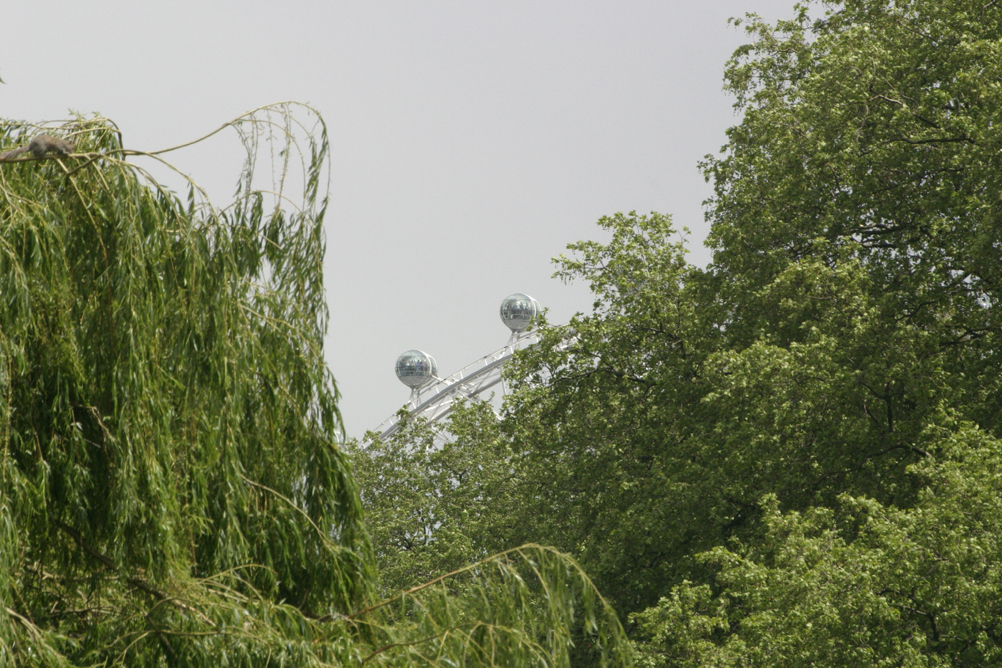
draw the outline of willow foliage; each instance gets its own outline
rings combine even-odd
[[[372,560],[355,485],[339,443],[338,393],[321,354],[327,316],[322,282],[323,226],[329,176],[326,131],[318,114],[303,105],[281,104],[254,111],[224,126],[237,129],[249,152],[233,205],[217,210],[193,183],[184,201],[129,161],[116,126],[105,118],[80,119],[46,130],[77,142],[74,155],[0,162],[0,596],[0,665],[297,665],[559,665],[566,662],[569,626],[579,611],[610,658],[627,659],[617,619],[572,561],[531,545],[418,588],[387,605],[374,604]],[[25,144],[41,128],[9,122],[0,124],[2,149]],[[268,157],[272,183],[260,188],[259,156]]]

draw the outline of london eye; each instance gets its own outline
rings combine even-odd
[[[399,380],[411,389],[410,397],[404,407],[411,416],[424,418],[431,424],[437,423],[448,417],[459,401],[484,400],[485,393],[500,384],[503,390],[502,369],[516,351],[535,345],[539,340],[532,321],[541,313],[539,302],[524,293],[515,293],[503,299],[499,311],[500,317],[511,333],[507,343],[499,349],[469,364],[447,377],[440,377],[436,361],[432,356],[420,350],[410,350],[400,355],[395,363],[395,371]],[[400,413],[387,418],[375,431],[383,441],[388,439],[402,426]]]

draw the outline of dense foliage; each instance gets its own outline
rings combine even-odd
[[[714,262],[704,270],[686,264],[682,241],[665,215],[619,214],[599,221],[612,235],[609,243],[579,242],[557,261],[561,279],[587,281],[595,296],[594,310],[562,326],[540,325],[543,343],[508,367],[515,391],[493,422],[471,411],[453,419],[455,459],[485,462],[478,473],[446,487],[497,511],[476,521],[444,506],[425,531],[420,551],[383,539],[374,549],[401,579],[413,554],[445,560],[454,535],[486,552],[528,540],[545,541],[573,554],[623,615],[629,613],[647,664],[664,666],[983,665],[998,663],[1002,640],[1000,524],[1000,300],[1002,254],[1002,6],[968,0],[849,0],[798,9],[793,19],[771,26],[751,16],[746,25],[753,42],[736,53],[725,74],[742,116],[719,156],[708,156],[702,168],[716,189],[708,205]],[[420,504],[392,491],[373,512],[401,537],[414,535],[401,518]],[[389,458],[380,475],[401,480],[413,462]],[[387,445],[376,442],[355,456],[376,461]],[[378,511],[381,504],[397,507],[393,518]]]
[[[449,440],[436,439],[437,432],[424,421],[405,418],[404,427],[392,439],[367,453],[359,452],[357,442],[349,443],[353,457],[354,471],[367,512],[366,526],[375,548],[377,564],[384,594],[407,588],[519,544],[499,539],[500,533],[511,534],[512,510],[521,501],[510,464],[511,455],[504,439],[493,435],[495,417],[488,404],[460,406]]]
[[[193,188],[187,202],[166,191],[132,163],[113,124],[103,118],[82,119],[48,131],[75,139],[72,156],[29,156],[0,164],[0,552],[0,666],[132,666],[567,665],[571,628],[583,627],[605,657],[620,664],[629,658],[618,620],[578,566],[554,550],[530,545],[474,563],[380,603],[374,596],[372,559],[356,487],[342,451],[338,395],[321,353],[327,318],[322,272],[328,163],[326,131],[318,116],[304,106],[284,104],[258,110],[231,123],[250,151],[234,205],[217,210]],[[0,146],[24,145],[40,128],[4,122]],[[258,154],[275,158],[268,191],[254,188]]]

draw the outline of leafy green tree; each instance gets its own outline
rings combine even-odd
[[[730,308],[729,329],[746,343],[774,328],[770,306],[754,296],[791,264],[809,258],[832,265],[848,254],[863,264],[869,287],[867,291],[879,319],[910,340],[924,369],[902,369],[897,378],[871,379],[874,396],[903,427],[913,407],[934,404],[935,389],[903,377],[930,376],[936,364],[950,375],[944,388],[949,400],[980,425],[994,430],[998,417],[997,354],[998,312],[993,307],[998,283],[999,101],[999,8],[993,4],[957,1],[897,3],[872,1],[836,3],[824,18],[811,23],[802,7],[797,18],[773,28],[754,19],[748,27],[756,41],[736,54],[727,71],[727,86],[736,96],[745,120],[730,131],[724,156],[704,164],[717,188],[710,209],[719,289]],[[801,325],[799,335],[789,327],[781,334],[791,343],[810,331]],[[900,364],[896,353],[886,355],[889,365]]]
[[[983,4],[847,2],[812,24],[805,10],[775,30],[753,19],[754,44],[738,52],[726,75],[745,120],[730,132],[724,156],[705,163],[718,195],[710,202],[715,264],[705,271],[683,268],[662,217],[617,216],[603,221],[615,234],[610,245],[577,244],[578,259],[561,259],[560,276],[588,280],[596,294],[596,311],[570,323],[578,343],[561,351],[552,343],[568,334],[557,330],[547,348],[516,373],[526,381],[512,411],[515,435],[538,459],[541,482],[555,470],[574,492],[563,512],[576,514],[567,543],[607,591],[638,593],[620,607],[636,610],[660,586],[700,566],[687,556],[755,528],[761,495],[772,492],[790,509],[833,505],[842,493],[863,494],[885,504],[911,505],[921,487],[905,470],[935,452],[919,446],[921,435],[944,409],[994,431],[997,412],[997,318],[992,275],[998,265],[997,231],[999,106],[994,103],[999,27],[997,7]],[[606,582],[606,572],[625,581]],[[611,518],[598,526],[603,509]]]
[[[806,5],[773,27],[752,16],[746,24],[753,41],[730,61],[725,78],[741,116],[720,156],[706,158],[704,169],[716,190],[708,205],[714,261],[706,270],[687,266],[679,236],[664,215],[618,214],[599,221],[613,235],[610,243],[580,242],[558,261],[558,277],[588,282],[595,296],[594,309],[561,327],[542,326],[542,344],[508,367],[514,391],[499,422],[483,424],[479,439],[500,442],[516,488],[512,542],[544,539],[574,555],[621,612],[630,612],[654,665],[983,665],[997,661],[997,453],[1000,434],[999,313],[1002,212],[1002,6],[968,0],[848,0],[823,4],[813,20]]]
[[[630,656],[615,616],[580,568],[554,550],[530,545],[481,560],[382,602],[374,596],[374,570],[359,499],[346,455],[337,446],[342,434],[335,387],[320,350],[327,319],[321,272],[328,169],[326,131],[318,115],[301,105],[285,104],[260,109],[232,122],[249,150],[234,205],[219,211],[193,186],[184,202],[130,162],[114,124],[99,117],[48,130],[75,139],[73,155],[29,156],[0,163],[0,556],[0,666],[437,665],[567,666],[571,625],[583,625],[608,660],[623,664]],[[5,121],[0,146],[24,145],[40,128]],[[273,156],[273,183],[259,191],[253,170],[260,154]]]
[[[812,508],[803,513],[781,513],[774,495],[763,499],[765,539],[757,544],[719,547],[699,556],[718,570],[711,585],[684,583],[653,607],[635,616],[641,631],[649,637],[644,664],[652,666],[995,666],[1002,657],[1002,571],[1002,513],[997,484],[1002,458],[1002,443],[970,425],[948,425],[928,432],[925,446],[942,454],[918,463],[911,472],[926,484],[914,505],[906,509],[885,505],[865,497],[843,496],[835,508]]]
[[[650,635],[653,661],[684,665],[982,665],[998,662],[996,559],[998,398],[999,141],[1000,10],[993,2],[833,2],[824,17],[811,22],[803,6],[794,20],[772,27],[754,18],[748,27],[756,42],[738,52],[727,70],[727,85],[736,95],[744,121],[730,131],[724,155],[705,162],[717,192],[710,206],[715,264],[707,274],[727,317],[723,319],[735,360],[769,344],[772,359],[793,359],[803,379],[792,392],[774,392],[771,407],[728,422],[735,448],[758,434],[775,438],[781,452],[790,432],[755,416],[775,419],[797,403],[824,393],[826,404],[810,403],[797,424],[824,426],[805,431],[839,459],[817,460],[821,476],[805,474],[815,491],[841,494],[805,502],[777,487],[778,502],[795,511],[780,515],[773,500],[767,503],[761,539],[709,551],[698,559],[720,570],[704,584],[684,584],[639,620]],[[854,275],[852,292],[817,289],[804,272]],[[810,353],[827,339],[830,352],[821,359]]]
[[[516,534],[514,506],[519,502],[517,476],[507,442],[496,433],[496,418],[489,403],[460,406],[452,416],[448,437],[440,440],[441,430],[420,419],[405,415],[402,429],[384,443],[371,433],[364,443],[350,441],[347,448],[367,518],[367,528],[373,544],[383,592],[387,594],[412,587],[439,575],[519,545],[511,537]]]

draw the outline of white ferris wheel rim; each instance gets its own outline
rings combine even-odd
[[[525,331],[513,332],[505,346],[469,364],[446,378],[432,377],[424,384],[412,390],[409,400],[403,407],[414,417],[421,417],[434,424],[449,416],[458,401],[469,399],[478,400],[481,394],[502,382],[501,370],[516,351],[536,345],[539,339],[537,331],[533,328]],[[401,427],[399,414],[395,413],[380,424],[375,430],[382,441],[390,437]]]

